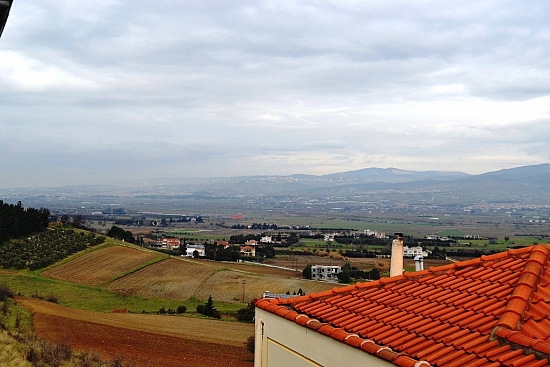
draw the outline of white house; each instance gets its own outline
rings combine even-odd
[[[190,257],[194,257],[194,252],[196,251],[198,252],[198,256],[205,256],[205,247],[206,246],[198,244],[200,245],[187,244],[186,247],[186,256]]]
[[[318,280],[337,281],[338,279],[337,275],[342,271],[341,266],[332,266],[316,265],[312,265],[311,270],[313,280]]]
[[[366,230],[364,230],[364,235],[377,238],[380,239],[385,239],[389,237],[383,232],[373,231],[372,231],[368,229]]]
[[[417,256],[427,257],[428,256],[428,252],[423,250],[421,246],[412,247],[404,246],[403,249],[403,256],[406,257],[411,257],[413,258]]]
[[[260,243],[272,243],[272,236],[263,236],[262,238],[261,236]]]
[[[325,234],[324,237],[324,241],[327,242],[333,242],[335,239],[335,235],[334,233],[332,234]]]

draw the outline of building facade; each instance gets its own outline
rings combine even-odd
[[[316,265],[312,265],[311,269],[312,279],[315,280],[338,281],[337,275],[342,271],[341,266],[334,266]]]

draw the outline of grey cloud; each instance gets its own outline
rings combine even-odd
[[[357,2],[323,1],[251,1],[231,2],[209,1],[140,1],[52,2],[32,0],[15,4],[0,44],[0,50],[19,62],[0,65],[0,142],[0,156],[17,156],[28,170],[50,171],[68,179],[63,172],[79,172],[73,176],[157,175],[164,172],[188,171],[195,175],[216,175],[295,172],[328,173],[375,164],[409,169],[419,162],[438,166],[435,156],[462,162],[461,170],[493,169],[515,163],[550,160],[550,152],[541,145],[541,137],[548,136],[546,115],[533,99],[550,95],[549,47],[550,4],[541,0],[526,4],[517,2],[407,1],[398,4],[381,1]],[[509,109],[514,117],[498,121],[493,103],[514,103]],[[14,164],[0,170],[0,176],[30,177]],[[34,156],[52,149],[44,167],[33,167]],[[507,152],[517,153],[517,159],[511,159]],[[124,170],[113,168],[124,162]],[[164,160],[167,151],[174,159]],[[523,115],[532,105],[534,112]]]

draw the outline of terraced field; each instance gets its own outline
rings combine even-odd
[[[135,268],[146,264],[158,258],[162,258],[167,256],[151,251],[147,251],[130,247],[117,245],[115,246],[105,247],[82,256],[78,257],[71,261],[44,271],[42,275],[48,278],[62,280],[89,285],[99,285],[107,282]]]

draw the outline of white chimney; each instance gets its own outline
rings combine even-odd
[[[417,256],[414,258],[415,264],[415,270],[418,271],[424,270],[423,257],[421,256]]]
[[[403,239],[401,238],[404,236],[400,233],[396,233],[396,238],[392,241],[391,256],[390,273],[390,277],[404,274],[403,273]]]

